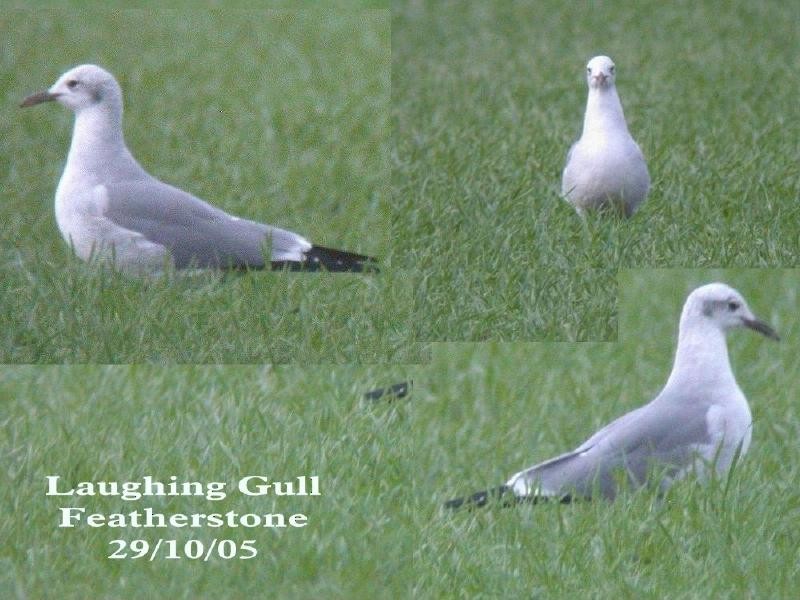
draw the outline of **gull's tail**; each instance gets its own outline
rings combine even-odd
[[[470,509],[482,507],[494,502],[501,507],[510,507],[518,504],[525,503],[537,504],[543,502],[556,501],[563,504],[572,503],[572,496],[568,494],[560,497],[539,496],[535,495],[523,496],[516,496],[510,486],[503,485],[496,488],[478,492],[468,496],[458,498],[445,502],[444,507],[450,509],[459,509],[463,508]]]
[[[272,261],[271,266],[272,270],[308,271],[351,272],[378,272],[377,259],[368,256],[314,245],[304,253],[305,261]]]

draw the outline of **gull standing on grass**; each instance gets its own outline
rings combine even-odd
[[[122,128],[123,101],[121,87],[110,73],[95,65],[82,65],[65,72],[50,89],[29,96],[22,103],[22,108],[54,100],[75,112],[75,124],[67,162],[56,192],[55,209],[57,223],[63,237],[81,259],[87,261],[94,257],[114,262],[116,267],[126,271],[159,271],[169,260],[177,268],[206,268],[319,270],[356,272],[375,269],[375,259],[363,255],[317,246],[295,233],[231,215],[177,188],[159,181],[142,168],[125,145]]]
[[[615,87],[615,65],[608,56],[596,56],[587,63],[587,80],[589,89],[582,135],[569,151],[562,179],[562,195],[575,207],[579,214],[592,209],[609,209],[631,216],[648,194],[650,179],[644,156],[628,131],[620,100]]]
[[[654,482],[662,493],[675,481],[693,473],[701,480],[708,479],[710,469],[720,476],[727,473],[736,457],[745,454],[750,444],[752,422],[748,403],[736,381],[729,362],[726,341],[726,331],[738,327],[747,327],[775,340],[780,338],[770,326],[754,317],[741,295],[726,284],[714,283],[697,288],[688,296],[681,315],[677,350],[672,371],[664,388],[651,402],[619,418],[597,432],[575,450],[538,464],[514,475],[504,486],[447,502],[446,507],[483,506],[490,498],[506,495],[516,501],[550,499],[566,503],[574,498],[589,498],[596,493],[607,498],[615,498],[620,484],[632,487],[644,486],[650,476],[657,475],[662,478]]]

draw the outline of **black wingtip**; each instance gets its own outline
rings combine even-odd
[[[535,496],[515,496],[509,486],[504,485],[496,488],[478,492],[469,496],[458,498],[445,502],[444,506],[445,508],[454,510],[463,508],[470,509],[483,507],[491,503],[498,503],[500,507],[506,508],[521,504],[536,504],[548,502],[558,502],[562,504],[568,504],[573,502],[573,498],[569,493],[559,497]]]
[[[370,391],[364,394],[364,400],[375,401],[385,398],[389,401],[406,397],[409,393],[414,382],[410,381],[400,383],[384,388],[378,388]]]
[[[504,485],[491,489],[477,492],[469,496],[458,498],[445,502],[444,507],[448,509],[473,508],[483,507],[491,500],[495,500],[502,499],[510,490],[509,486]]]
[[[271,266],[272,270],[281,270],[315,272],[319,271],[359,273],[364,272],[375,273],[379,272],[377,261],[374,257],[338,250],[321,246],[311,246],[313,247],[304,253],[305,261],[272,261]]]

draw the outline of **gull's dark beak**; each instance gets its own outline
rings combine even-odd
[[[750,319],[744,318],[742,319],[744,326],[762,334],[767,337],[774,340],[779,341],[780,337],[770,325],[758,319]]]
[[[53,94],[46,90],[31,95],[25,98],[21,103],[20,107],[28,107],[36,105],[44,102],[53,101],[58,98],[59,94]]]

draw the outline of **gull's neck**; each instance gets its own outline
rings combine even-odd
[[[610,131],[617,132],[621,131],[628,132],[620,100],[614,85],[607,88],[589,88],[582,137],[590,137],[596,135],[603,135]]]
[[[105,182],[115,179],[137,179],[145,173],[130,153],[125,144],[122,127],[122,109],[121,102],[107,102],[84,108],[76,113],[72,139],[65,170]]]
[[[708,319],[698,315],[685,315],[681,320],[678,344],[673,368],[666,386],[691,384],[694,388],[707,386],[718,389],[733,385],[737,386],[729,361],[725,332]]]

